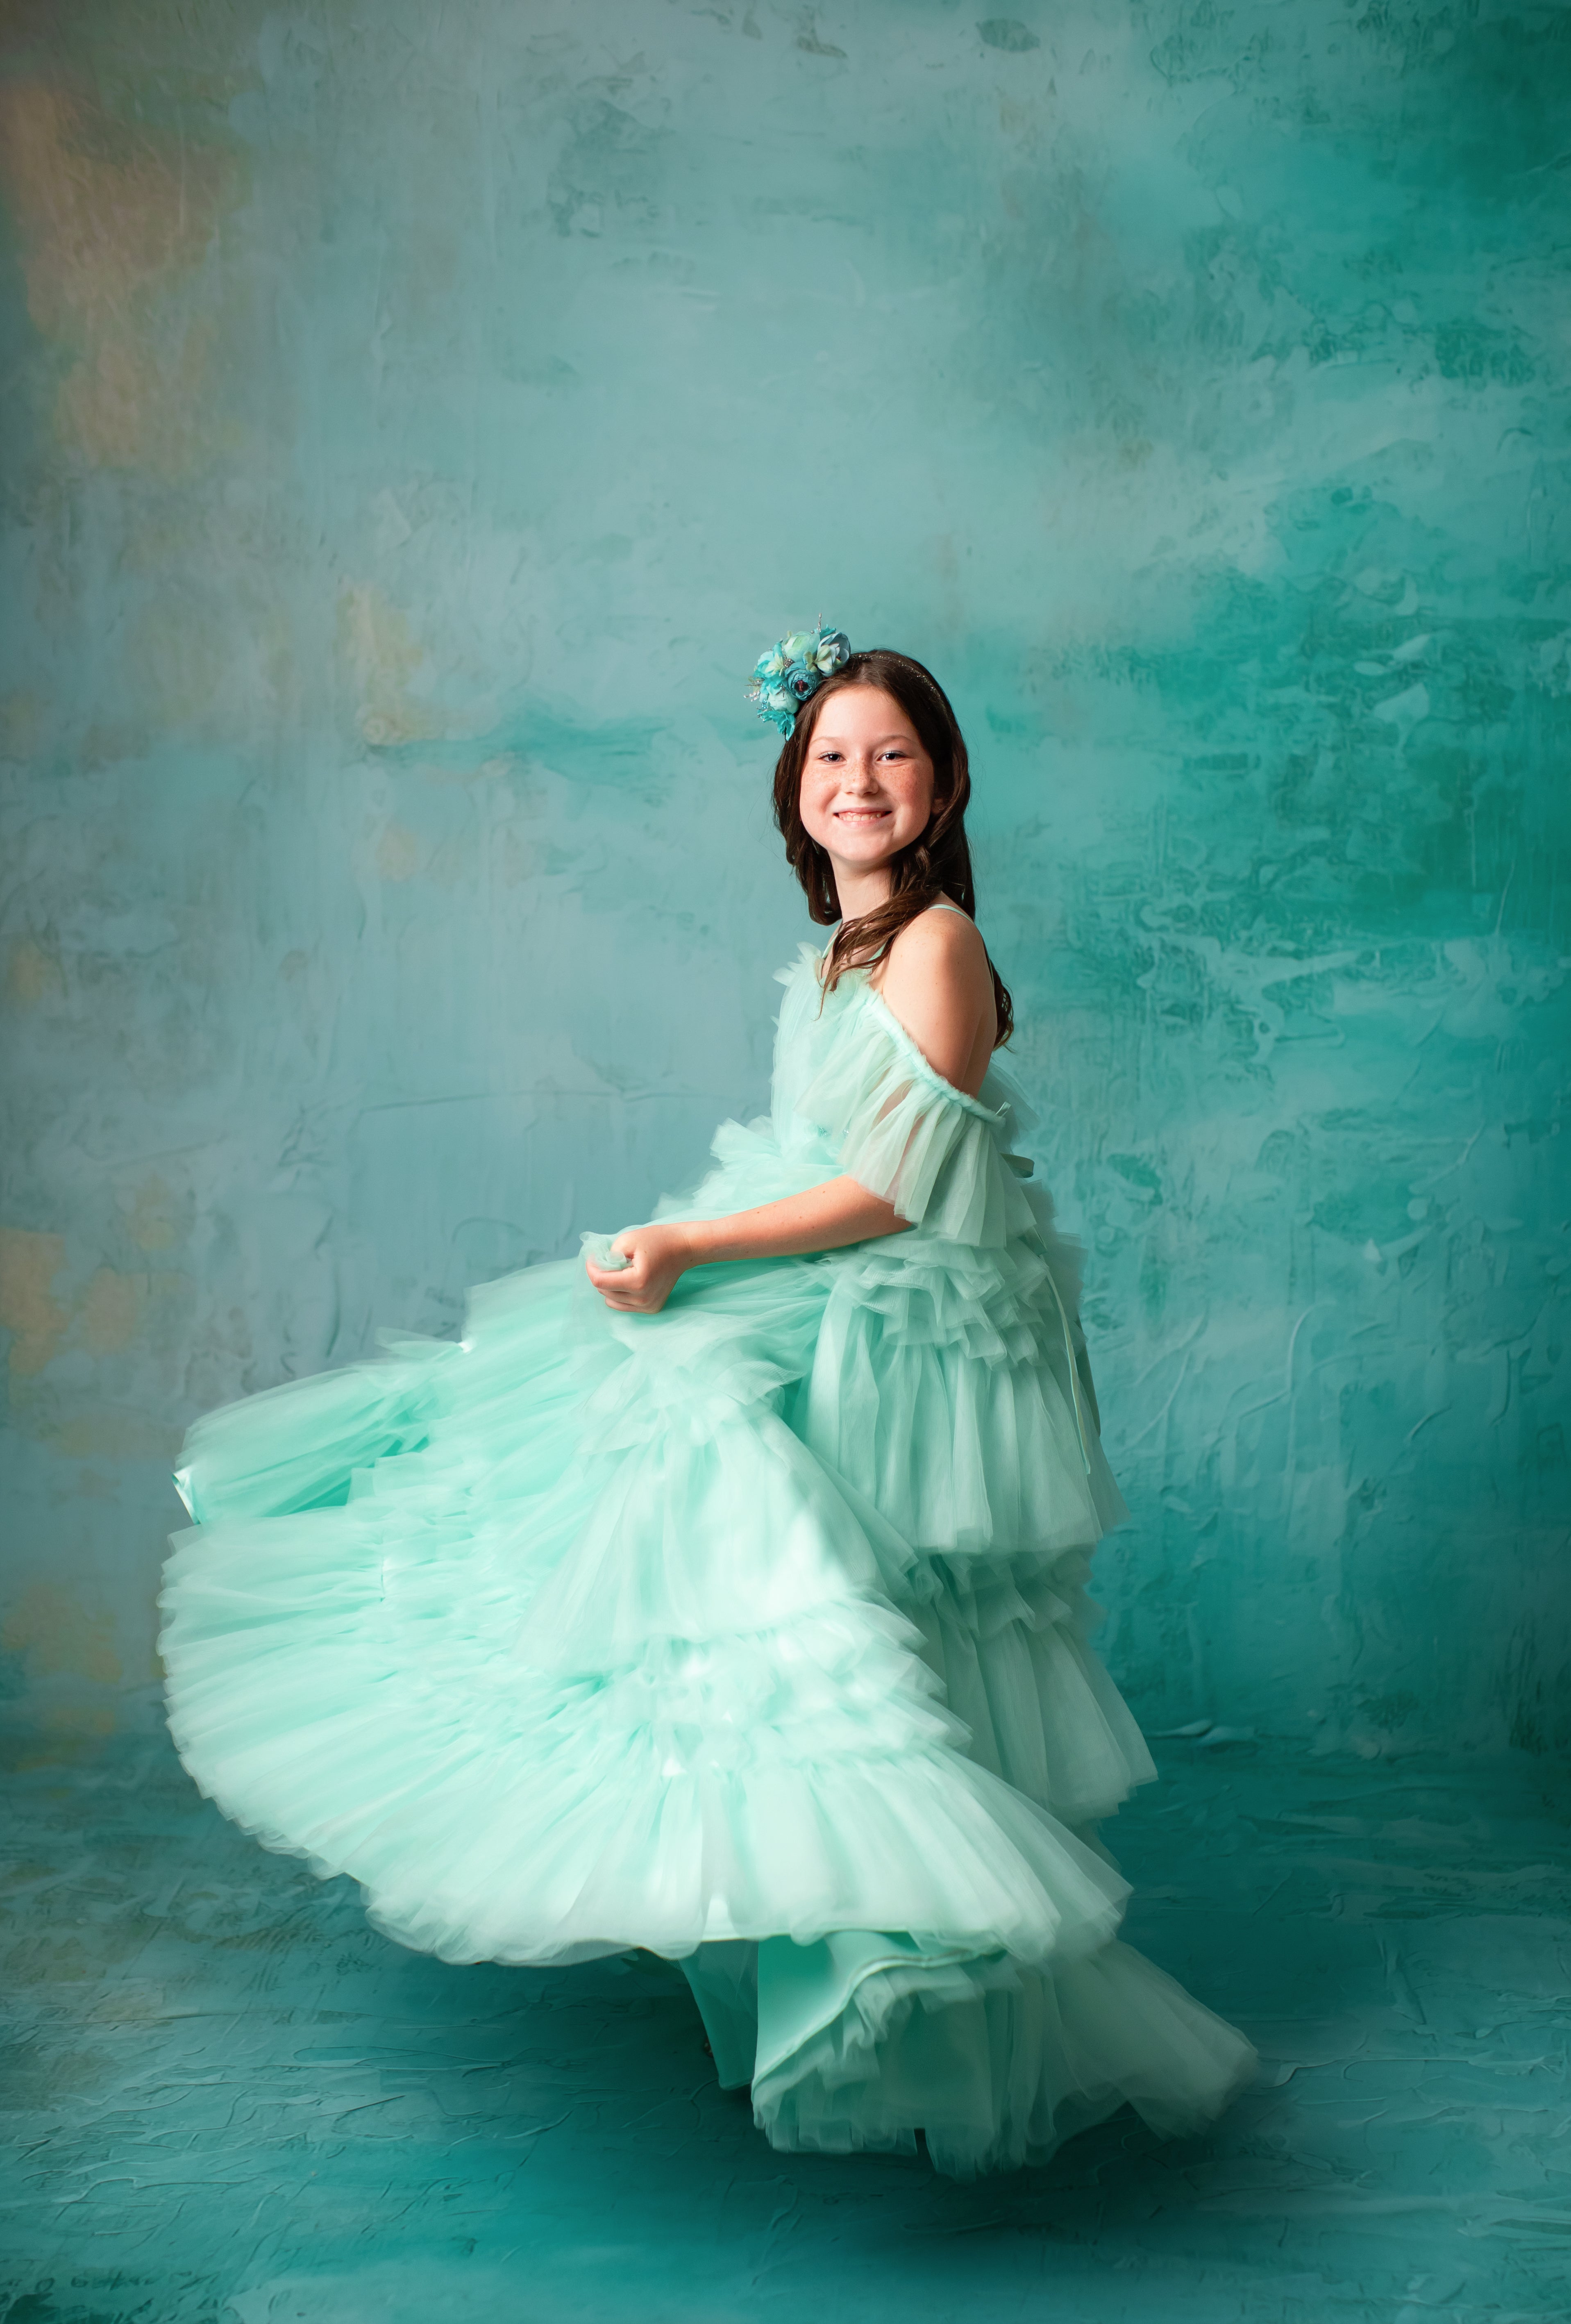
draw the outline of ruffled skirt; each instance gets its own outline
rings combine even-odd
[[[170,1725],[198,1785],[264,1843],[360,1881],[374,1922],[396,1940],[457,1961],[565,1962],[641,1947],[684,1965],[724,2082],[750,2086],[758,2125],[781,2148],[911,2149],[920,2130],[938,2167],[959,2174],[1045,2158],[1067,2134],[1130,2101],[1164,2134],[1208,2122],[1254,2070],[1250,2044],[1116,1938],[1127,1891],[1093,1829],[1153,1767],[1136,1726],[1089,1646],[1089,1552],[1122,1508],[1094,1438],[1082,1454],[1065,1349],[1054,1346],[1042,1251],[867,1246],[822,1258],[694,1269],[657,1318],[612,1315],[574,1263],[534,1268],[476,1293],[461,1343],[392,1341],[382,1359],[248,1398],[197,1424],[179,1480],[197,1525],[174,1539],[162,1599]],[[697,1202],[767,1187],[726,1164]]]

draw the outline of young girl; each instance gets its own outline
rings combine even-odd
[[[759,662],[754,696],[786,735],[775,774],[776,815],[814,919],[836,933],[785,973],[769,1116],[721,1128],[697,1191],[573,1261],[531,1268],[476,1292],[461,1343],[397,1341],[388,1357],[256,1396],[197,1423],[177,1481],[197,1526],[176,1538],[163,1599],[170,1728],[196,1782],[264,1843],[357,1878],[381,1930],[454,1961],[566,1962],[640,1947],[682,1962],[724,2085],[750,2087],[756,2123],[778,2148],[914,2150],[954,2175],[1044,2160],[1065,2136],[1130,2101],[1160,2134],[1209,2121],[1254,2071],[1250,2043],[1116,1937],[1127,1889],[1094,1829],[1153,1769],[1138,1729],[1088,1643],[1089,1552],[1125,1510],[1101,1451],[1070,1249],[1010,1141],[1030,1119],[991,1061],[1012,1012],[977,928],[967,840],[968,755],[947,697],[921,664],[823,631],[792,636]]]

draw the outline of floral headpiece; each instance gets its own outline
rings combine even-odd
[[[798,711],[829,678],[847,664],[852,652],[845,632],[821,625],[816,631],[792,632],[759,658],[748,693],[762,719],[776,725],[784,736],[791,736]]]

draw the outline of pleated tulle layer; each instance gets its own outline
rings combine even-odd
[[[1113,1941],[1091,1954],[1039,1970],[999,1954],[985,1960],[934,1958],[909,1941],[851,1932],[806,1950],[774,1943],[760,1949],[758,1974],[759,2065],[751,2087],[756,2117],[776,2145],[795,2150],[912,2152],[918,2126],[935,2167],[956,2177],[1046,2162],[1064,2139],[1130,2103],[1159,2135],[1180,2135],[1202,2129],[1254,2075],[1254,2048],[1130,1946]]]
[[[1202,2121],[1248,2070],[1248,2044],[1116,1941],[1127,1889],[1093,1830],[1153,1768],[1137,1728],[1090,1646],[1089,1553],[1124,1508],[1101,1452],[1075,1309],[1075,1256],[1003,1147],[1010,1100],[950,1092],[879,1004],[849,986],[821,1011],[800,973],[787,987],[771,1119],[721,1130],[709,1178],[666,1216],[743,1209],[856,1167],[914,1215],[908,1236],[818,1257],[694,1269],[657,1318],[611,1314],[575,1264],[536,1267],[475,1294],[460,1343],[390,1339],[382,1358],[234,1404],[192,1429],[179,1480],[196,1524],[174,1541],[162,1600],[170,1729],[196,1781],[264,1843],[356,1878],[384,1932],[453,1960],[565,1961],[640,1947],[686,1963],[720,2059],[752,2085],[758,2119],[782,2147],[908,2147],[919,2127],[940,2167],[962,2172],[1042,2156],[1071,2127],[1131,2098],[1159,2127]]]
[[[1134,1949],[1118,1941],[1049,1969],[1030,1969],[1001,1953],[970,1957],[903,1935],[847,1930],[808,1947],[783,1941],[707,1947],[683,1965],[707,2030],[722,2087],[749,2087],[757,2121],[777,2147],[803,2152],[914,2151],[918,2129],[937,2168],[956,2177],[1046,2162],[1064,2139],[1129,2103],[1161,2136],[1201,2130],[1254,2076],[1254,2047]]]

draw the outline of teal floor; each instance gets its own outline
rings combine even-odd
[[[1254,2035],[1265,2060],[1260,2082],[1207,2139],[1162,2146],[1127,2115],[1070,2144],[1048,2170],[955,2186],[918,2161],[778,2156],[758,2137],[744,2102],[714,2089],[686,1991],[657,1965],[618,1962],[554,1973],[443,1966],[372,1934],[350,1887],[258,1850],[197,1796],[163,1744],[142,1742],[13,1777],[5,1828],[5,1977],[13,2008],[5,2108],[3,2324],[750,2324],[753,2319],[885,2324],[1028,2319],[1079,2324],[1557,2318],[1571,2314],[1571,1924],[1567,1911],[1571,1775],[1521,1757],[1492,1763],[1316,1761],[1239,1741],[1163,1744],[1163,1780],[1134,1801],[1107,1834],[1139,1890],[1130,1937]]]

